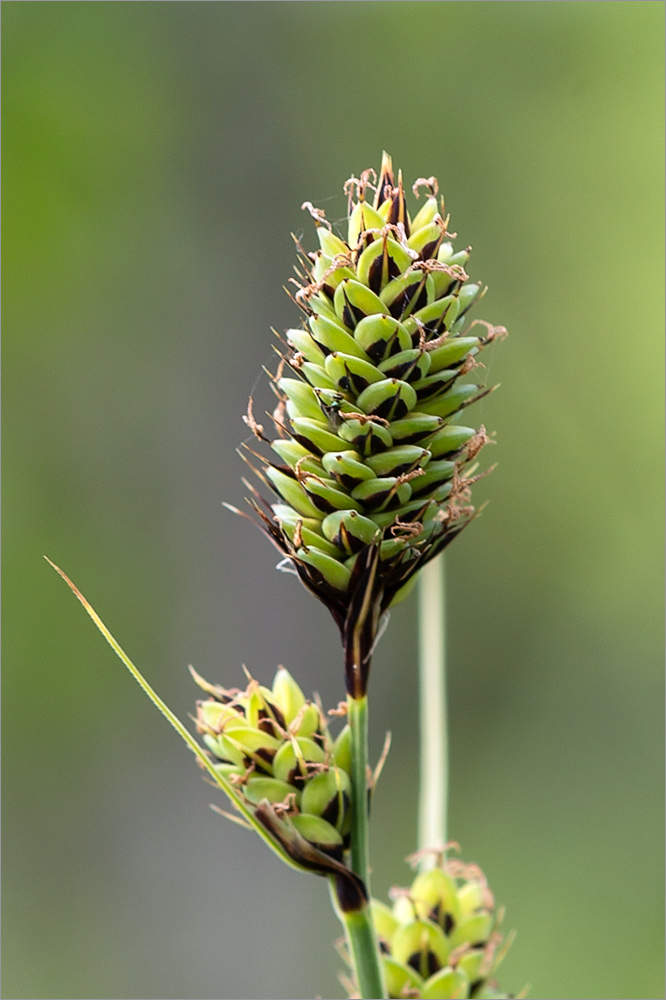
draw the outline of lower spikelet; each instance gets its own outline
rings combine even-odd
[[[500,929],[502,911],[497,909],[483,873],[478,866],[464,863],[457,859],[445,859],[441,852],[437,866],[416,876],[410,887],[391,889],[392,907],[373,899],[371,906],[381,951],[389,998],[413,998],[417,1000],[452,1000],[457,997],[466,1000],[510,1000],[507,994],[499,993],[492,977],[510,945],[512,936],[503,941]],[[345,979],[351,996],[356,993],[353,981]]]

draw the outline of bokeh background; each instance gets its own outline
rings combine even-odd
[[[282,290],[294,265],[293,231],[314,247],[313,226],[299,205],[308,198],[336,219],[344,214],[343,181],[391,152],[407,179],[437,174],[462,245],[473,244],[471,273],[491,287],[477,314],[509,328],[510,338],[486,357],[488,381],[503,383],[476,415],[498,434],[497,471],[476,490],[488,509],[447,555],[452,750],[451,834],[484,869],[518,936],[502,970],[503,988],[516,992],[529,980],[532,998],[657,998],[663,995],[662,652],[662,158],[664,5],[660,2],[172,2],[3,3],[4,148],[4,762],[4,996],[10,998],[340,998],[333,939],[340,934],[322,881],[287,871],[257,840],[208,810],[213,797],[183,746],[137,688],[41,555],[48,554],[73,577],[169,704],[185,718],[196,694],[185,666],[230,685],[240,680],[243,662],[264,682],[282,661],[329,705],[343,696],[338,639],[325,611],[291,578],[275,573],[276,554],[262,536],[219,505],[242,502],[241,419],[249,392],[269,400],[261,367],[273,358],[270,330],[297,324],[297,312]],[[376,655],[371,688],[373,752],[392,729],[394,745],[376,798],[373,844],[375,893],[410,877],[403,859],[416,846],[415,601],[399,607]]]

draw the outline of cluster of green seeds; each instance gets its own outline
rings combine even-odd
[[[371,185],[374,170],[348,182],[349,210],[345,236],[336,235],[322,212],[305,203],[315,220],[320,250],[302,256],[303,267],[294,298],[307,317],[302,328],[287,330],[285,350],[273,385],[279,401],[272,418],[279,436],[269,443],[281,462],[261,460],[260,475],[280,498],[268,509],[255,502],[269,535],[293,562],[304,583],[342,617],[354,587],[354,569],[360,553],[370,545],[378,546],[384,609],[407,594],[418,570],[446,546],[475,513],[469,502],[470,464],[488,439],[484,427],[462,426],[458,421],[463,410],[491,390],[464,377],[478,368],[477,355],[504,330],[479,321],[465,331],[470,307],[484,294],[480,283],[470,282],[465,269],[471,248],[455,251],[435,178],[417,180],[413,190],[427,189],[425,203],[410,217],[400,174],[395,184],[390,158],[385,154],[378,182]],[[246,421],[259,439],[268,440],[249,409]],[[374,190],[373,203],[365,197]]]
[[[417,875],[409,889],[394,889],[392,908],[376,900],[372,901],[373,916],[382,952],[382,960],[390,998],[420,998],[424,1000],[448,1000],[452,998],[498,998],[506,995],[497,993],[490,980],[510,942],[500,952],[501,936],[498,931],[499,920],[494,901],[482,872],[476,865],[467,865],[455,859],[449,859],[440,866]]]
[[[208,683],[195,674],[195,680],[211,697],[197,703],[197,729],[210,752],[220,762],[216,766],[221,776],[233,786],[251,812],[267,804],[285,829],[282,840],[289,843],[289,832],[296,834],[331,858],[341,862],[350,827],[350,757],[349,730],[346,725],[335,741],[331,736],[321,708],[305,698],[300,688],[285,668],[279,667],[270,690],[252,679],[245,690],[225,689]]]

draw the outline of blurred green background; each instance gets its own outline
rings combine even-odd
[[[308,198],[334,219],[344,215],[343,181],[391,152],[407,179],[437,174],[461,243],[475,246],[470,273],[491,287],[477,315],[509,327],[510,339],[489,351],[487,377],[503,387],[479,405],[476,418],[498,433],[497,471],[476,490],[489,508],[447,555],[452,747],[451,834],[485,871],[518,936],[500,976],[509,992],[531,982],[531,998],[659,998],[663,995],[662,550],[663,3],[652,2],[173,2],[3,3],[4,151],[4,749],[4,996],[14,998],[340,998],[333,939],[340,934],[322,881],[286,870],[259,842],[207,809],[214,796],[173,732],[149,705],[42,556],[45,552],[73,577],[166,700],[184,719],[196,698],[186,665],[229,685],[241,680],[241,663],[266,682],[280,661],[332,705],[343,693],[338,639],[326,612],[291,578],[274,573],[277,554],[258,532],[219,506],[242,502],[241,417],[251,390],[268,399],[260,366],[273,358],[270,329],[296,325],[298,314],[282,290],[295,261],[291,230],[314,247],[313,225],[299,206]],[[376,799],[373,847],[375,893],[410,878],[403,859],[416,845],[415,603],[399,607],[376,655],[371,688],[373,752],[378,754],[387,727],[395,739]]]

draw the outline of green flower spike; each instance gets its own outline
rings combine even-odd
[[[389,998],[413,998],[423,1000],[451,1000],[455,998],[473,998],[481,1000],[510,1000],[507,995],[498,992],[492,977],[511,944],[512,935],[503,943],[499,928],[503,912],[497,908],[482,871],[475,865],[466,864],[456,859],[446,859],[440,851],[437,866],[416,876],[410,889],[392,889],[393,907],[373,899],[371,905],[376,930],[379,938]],[[357,992],[354,983],[348,982],[351,994]]]
[[[331,874],[330,860],[341,863],[348,844],[349,825],[350,779],[347,770],[336,761],[334,744],[321,708],[307,700],[287,670],[280,667],[271,690],[251,679],[245,691],[211,685],[192,670],[195,681],[211,697],[197,703],[197,729],[208,749],[216,759],[215,770],[233,786],[244,805],[254,816],[282,845],[295,863],[312,869],[316,851],[327,856],[318,860],[324,874]]]
[[[455,251],[435,178],[417,180],[412,189],[416,197],[425,189],[425,203],[410,217],[400,172],[395,183],[390,156],[384,154],[378,182],[372,169],[344,185],[349,198],[347,232],[338,237],[322,212],[305,202],[315,222],[320,249],[308,254],[298,247],[302,263],[294,299],[306,315],[303,327],[287,331],[279,366],[272,380],[278,403],[272,418],[278,436],[270,441],[253,416],[251,400],[246,421],[258,439],[269,443],[277,459],[270,460],[246,447],[244,456],[278,500],[268,505],[255,490],[250,501],[270,538],[291,562],[305,586],[326,604],[340,629],[346,653],[347,690],[353,697],[362,697],[367,687],[370,656],[382,614],[408,594],[420,569],[446,547],[475,516],[470,493],[478,453],[489,439],[484,426],[463,426],[458,422],[464,410],[491,391],[480,382],[478,354],[506,331],[477,319],[468,326],[468,312],[485,291],[465,271],[471,248]]]

